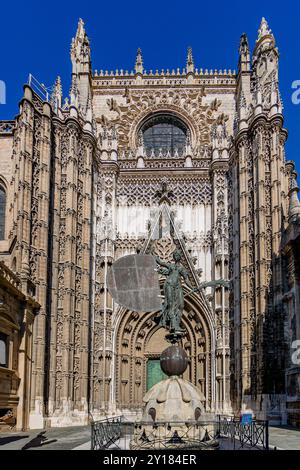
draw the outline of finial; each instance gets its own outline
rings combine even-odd
[[[61,108],[62,102],[62,91],[61,80],[60,76],[57,76],[55,83],[52,90],[51,99],[51,103],[55,112],[57,112],[58,108]]]
[[[61,95],[62,93],[61,79],[60,76],[57,76],[54,87],[56,88],[54,89],[58,92],[57,93]]]
[[[239,62],[238,69],[239,67],[239,72],[246,72],[250,71],[250,52],[248,40],[247,36],[244,32],[241,36],[240,40],[239,51]]]
[[[77,108],[78,104],[78,94],[77,79],[76,74],[72,74],[72,78],[70,90],[70,104],[75,107]]]
[[[79,17],[78,25],[76,33],[76,38],[84,38],[85,35],[84,24],[83,20],[80,18]]]
[[[292,181],[291,183],[291,187],[289,191],[289,221],[295,220],[300,218],[300,203],[298,197],[299,188],[297,184],[297,173],[294,169],[294,171],[292,171],[291,176]]]
[[[138,48],[137,51],[136,59],[135,64],[135,72],[138,73],[143,73],[143,61],[142,52],[140,48]]]
[[[76,33],[75,38],[72,39],[70,55],[71,55],[72,69],[72,73],[77,73],[81,67],[81,71],[88,73],[90,72],[90,49],[89,40],[84,28],[84,22],[80,17],[78,24]]]
[[[240,43],[239,51],[240,55],[246,54],[249,53],[249,46],[248,39],[246,33],[241,34]]]
[[[262,38],[268,35],[272,34],[272,32],[268,25],[268,24],[265,18],[263,17],[261,21],[260,27],[258,31],[258,37],[257,41],[258,41]]]
[[[77,29],[75,37],[72,38],[71,47],[71,56],[73,52],[74,54],[79,45],[81,48],[81,44],[83,44],[89,46],[89,41],[86,33],[84,28],[84,24],[83,19],[79,18]]]
[[[194,71],[194,64],[192,52],[192,48],[190,47],[188,47],[187,52],[187,60],[186,64],[187,74],[189,73],[193,73]]]

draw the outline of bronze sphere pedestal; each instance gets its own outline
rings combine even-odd
[[[160,358],[160,362],[161,368],[164,373],[169,376],[177,376],[182,375],[185,371],[188,365],[189,360],[186,353],[178,344],[167,347],[161,354]]]

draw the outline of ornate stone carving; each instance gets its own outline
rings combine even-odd
[[[147,206],[152,205],[156,205],[158,202],[158,198],[157,194],[161,185],[161,179],[153,178],[124,178],[120,180],[117,189],[117,199],[119,203],[128,205],[129,206],[138,204]],[[173,193],[170,199],[172,204],[180,205],[189,204],[194,205],[198,204],[209,205],[212,201],[212,197],[211,184],[208,179],[198,177],[186,177],[184,178],[170,178],[169,183],[169,187]]]
[[[213,229],[213,235],[215,250],[215,255],[224,255],[228,254],[228,227],[227,202],[225,199],[225,190],[227,193],[227,179],[225,176],[224,172],[220,173],[217,173],[214,190],[216,195],[217,210],[215,223]]]
[[[176,248],[176,246],[173,241],[170,237],[165,237],[167,238],[161,238],[157,240],[155,240],[152,246],[153,254],[154,254],[164,261],[164,262],[171,263],[173,259],[173,253]]]
[[[199,90],[181,90],[180,92],[176,90],[145,90],[141,92],[128,91],[126,95],[126,102],[122,104],[118,104],[112,97],[107,103],[110,110],[114,112],[114,117],[109,120],[103,116],[99,121],[103,128],[116,126],[118,132],[119,148],[122,150],[135,149],[139,143],[136,141],[137,129],[140,122],[149,114],[157,112],[167,111],[175,113],[187,122],[192,132],[192,142],[193,152],[195,156],[201,153],[199,143],[204,144],[209,144],[210,140],[210,126],[216,119],[215,115],[222,102],[216,98],[209,104],[202,104],[202,97],[206,94],[203,87]]]
[[[212,233],[209,229],[206,233],[202,230],[203,231],[190,233],[191,232],[186,231],[183,233],[182,231],[182,235],[185,241],[187,249],[190,250],[207,250],[211,248],[212,246]]]

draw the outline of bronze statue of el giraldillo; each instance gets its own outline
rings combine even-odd
[[[181,279],[183,278],[186,285],[194,292],[200,288],[211,287],[215,287],[219,285],[228,286],[227,282],[221,279],[217,281],[202,282],[198,288],[194,289],[189,280],[188,273],[181,263],[181,253],[176,249],[173,254],[174,263],[167,263],[163,261],[158,257],[155,257],[157,264],[159,265],[158,272],[166,276],[163,289],[164,291],[164,300],[161,312],[155,319],[158,324],[167,329],[172,333],[180,337],[184,334],[185,330],[181,328],[181,319],[184,307],[184,294]]]

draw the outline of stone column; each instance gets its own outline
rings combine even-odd
[[[113,400],[112,379],[112,363],[113,347],[112,316],[113,306],[112,299],[107,289],[106,280],[108,270],[112,263],[114,258],[115,220],[116,190],[116,181],[118,169],[118,165],[113,162],[106,162],[99,165],[97,177],[97,207],[96,211],[97,229],[96,237],[97,241],[96,254],[96,280],[95,291],[94,330],[93,373],[94,380],[93,389],[93,399],[94,413],[100,413],[108,409]]]
[[[212,210],[213,230],[213,278],[216,280],[221,279],[228,280],[228,173],[228,164],[227,160],[218,160],[213,161],[211,168],[212,174],[212,186],[214,189]],[[216,367],[217,379],[219,382],[219,395],[217,398],[218,411],[226,412],[230,411],[229,383],[229,324],[228,295],[225,288],[220,286],[215,289],[214,309],[215,313],[215,321],[217,329],[216,335],[217,339],[216,350]]]

